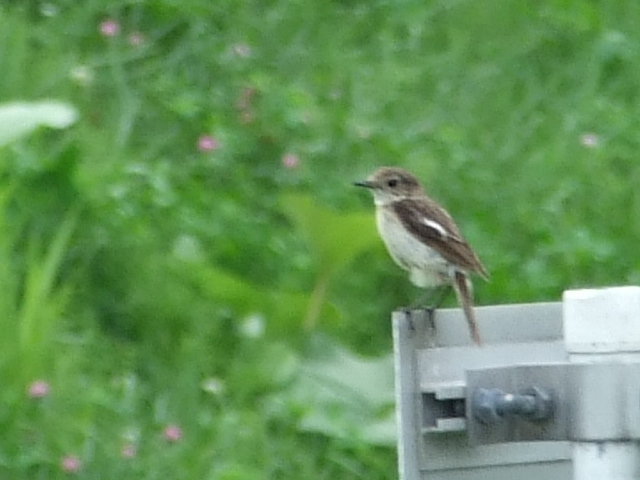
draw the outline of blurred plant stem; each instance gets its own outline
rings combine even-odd
[[[303,324],[305,330],[312,330],[316,327],[325,298],[330,281],[331,275],[329,271],[323,271],[317,278],[314,289],[310,296],[308,307]]]

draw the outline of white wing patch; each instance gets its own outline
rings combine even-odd
[[[440,234],[443,239],[448,237],[449,236],[447,230],[440,224],[434,221],[427,218],[423,218],[422,221],[425,225],[435,230]]]

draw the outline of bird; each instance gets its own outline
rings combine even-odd
[[[354,185],[367,188],[372,192],[376,211],[376,222],[378,231],[390,255],[397,265],[408,272],[411,283],[418,287],[430,289],[440,287],[453,288],[465,315],[472,340],[478,345],[482,344],[473,308],[471,273],[476,274],[486,280],[490,279],[489,274],[477,255],[463,236],[459,228],[449,213],[438,203],[427,195],[419,181],[413,174],[401,168],[395,167],[379,167],[363,181],[354,182]],[[432,312],[438,305],[429,310]]]

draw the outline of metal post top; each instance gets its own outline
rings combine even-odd
[[[393,312],[393,322],[399,438],[398,446],[402,480],[422,478],[460,478],[476,468],[473,478],[523,478],[551,480],[571,478],[573,445],[623,444],[640,441],[640,286],[566,291],[561,302],[476,307],[475,312],[484,346],[475,346],[469,337],[465,317],[460,309],[437,310],[433,318],[421,310]],[[597,460],[608,458],[604,452]]]
[[[635,352],[640,354],[640,286],[626,286],[597,289],[569,290],[564,292],[563,299],[563,325],[565,345],[569,353],[590,354],[625,352]]]
[[[563,337],[562,312],[562,302],[548,302],[544,303],[515,304],[474,307],[483,343],[482,347],[475,346],[469,336],[465,316],[461,309],[438,309],[432,317],[425,309],[408,310],[403,309],[393,312],[393,321],[402,324],[409,323],[412,329],[410,333],[415,348],[442,348],[471,347],[477,351],[482,351],[491,346],[500,344],[505,345],[521,343],[561,341]]]

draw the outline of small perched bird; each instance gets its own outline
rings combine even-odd
[[[372,191],[376,208],[377,227],[390,255],[399,266],[409,272],[411,282],[418,287],[431,288],[442,286],[452,286],[463,309],[469,326],[471,337],[479,346],[481,342],[473,309],[472,294],[472,285],[468,275],[473,272],[488,280],[488,272],[462,235],[459,229],[447,211],[424,193],[423,189],[416,177],[407,171],[397,167],[380,167],[364,181],[356,182],[355,185],[368,188]]]

